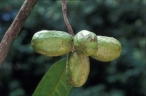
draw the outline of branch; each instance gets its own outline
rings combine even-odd
[[[71,35],[74,36],[75,35],[71,26],[68,20],[67,16],[66,12],[67,14],[67,9],[66,4],[67,6],[66,1],[67,0],[62,0],[62,8],[64,20],[68,30]]]
[[[9,28],[5,34],[0,44],[0,68],[1,68],[4,61],[7,55],[8,54],[11,47],[15,39],[23,26],[25,21],[33,8],[35,5],[37,1],[38,0],[25,0],[25,1],[22,6],[14,20]]]

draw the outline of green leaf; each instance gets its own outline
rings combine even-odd
[[[70,92],[72,88],[69,84],[66,79],[66,59],[63,59],[59,61],[54,64],[53,65],[46,73],[43,77],[42,79],[35,90],[32,96],[69,96]]]

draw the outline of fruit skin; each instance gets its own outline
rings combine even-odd
[[[77,52],[73,52],[69,54],[67,60],[66,70],[66,74],[67,80],[72,87],[80,87],[85,84],[86,81],[88,77],[90,71],[90,67],[89,58],[88,56],[84,56],[80,54],[77,53]]]
[[[105,62],[113,61],[114,60],[120,56],[122,49],[120,42],[116,39],[112,37],[102,36],[97,36],[98,40],[98,48],[96,52],[90,57],[92,57],[100,61]]]
[[[65,32],[61,31],[51,30],[44,30],[40,31],[34,34],[33,38],[32,36],[31,44],[33,48],[37,53],[48,56],[58,56],[66,54],[70,52],[71,50],[72,52],[73,44],[73,37],[69,34]]]
[[[74,37],[73,41],[74,45],[76,51],[81,54],[87,56],[93,55],[96,51],[98,46],[97,42],[97,38],[95,33],[85,30],[81,30],[83,31],[78,32]]]

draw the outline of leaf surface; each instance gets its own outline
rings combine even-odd
[[[35,90],[32,96],[69,96],[70,92],[72,88],[69,84],[66,79],[66,59],[63,59],[59,61],[52,65],[50,69],[46,72],[42,79]]]

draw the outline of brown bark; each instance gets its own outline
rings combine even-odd
[[[22,6],[14,20],[11,25],[6,32],[0,44],[0,68],[1,68],[4,61],[7,56],[7,54],[8,54],[11,47],[15,39],[23,26],[25,21],[27,18],[29,14],[35,5],[37,1],[38,0],[25,0]]]

